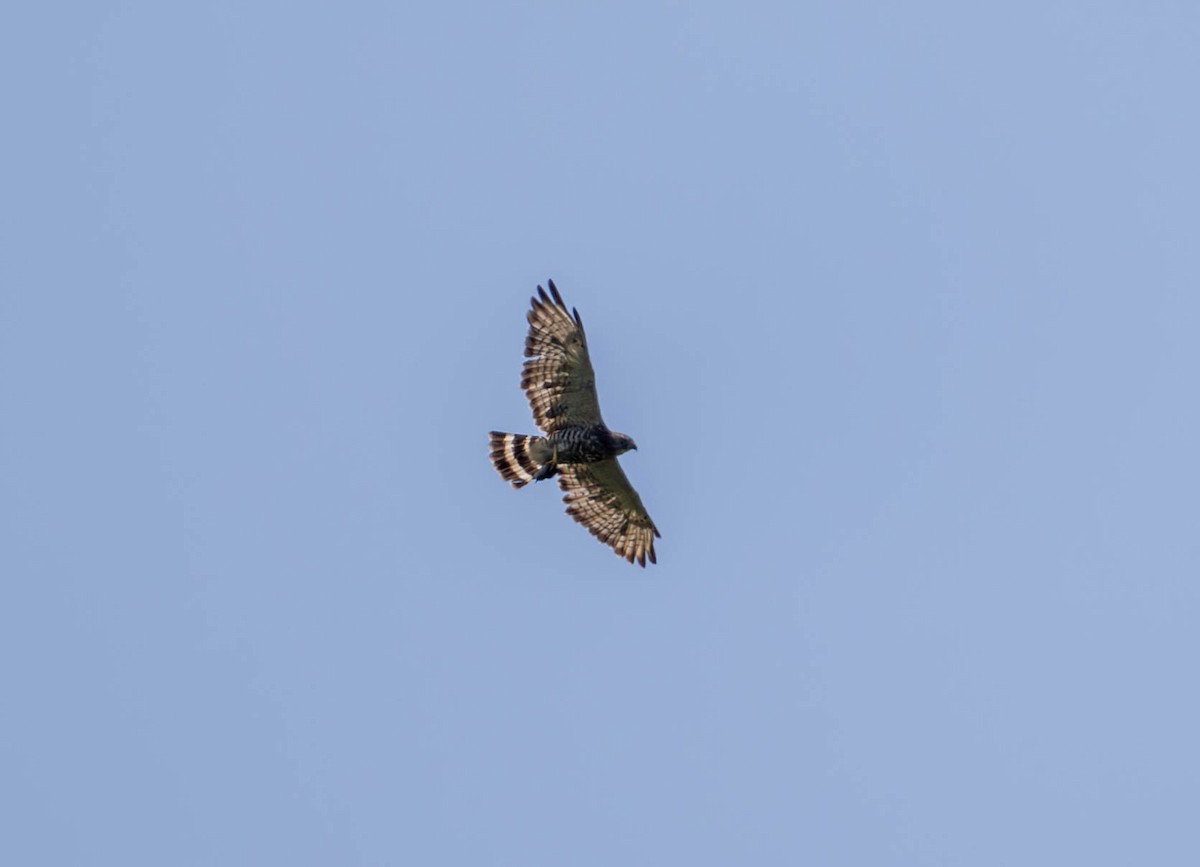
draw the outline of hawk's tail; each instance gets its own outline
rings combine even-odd
[[[492,431],[489,435],[490,457],[497,472],[515,488],[520,488],[537,478],[548,477],[541,473],[543,461],[549,458],[543,437]]]

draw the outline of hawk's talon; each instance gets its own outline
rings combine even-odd
[[[551,460],[540,466],[534,477],[534,482],[548,479],[554,476],[557,471],[557,442],[552,449],[552,453]]]

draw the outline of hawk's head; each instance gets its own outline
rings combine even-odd
[[[619,455],[631,450],[637,450],[636,444],[632,438],[624,434],[613,432],[611,433],[615,454]]]

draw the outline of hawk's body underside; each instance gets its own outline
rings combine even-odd
[[[568,310],[553,282],[549,281],[550,295],[540,285],[527,316],[530,326],[526,341],[521,387],[525,390],[536,423],[546,436],[530,436],[492,431],[489,436],[491,459],[497,471],[516,488],[558,475],[568,514],[629,562],[656,562],[653,538],[661,536],[618,463],[617,456],[637,446],[630,437],[609,430],[601,417],[584,330],[578,312]]]

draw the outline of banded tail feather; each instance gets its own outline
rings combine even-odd
[[[554,474],[555,467],[545,465],[550,456],[545,437],[490,431],[489,436],[490,457],[497,472],[517,490],[532,481],[548,478]]]

